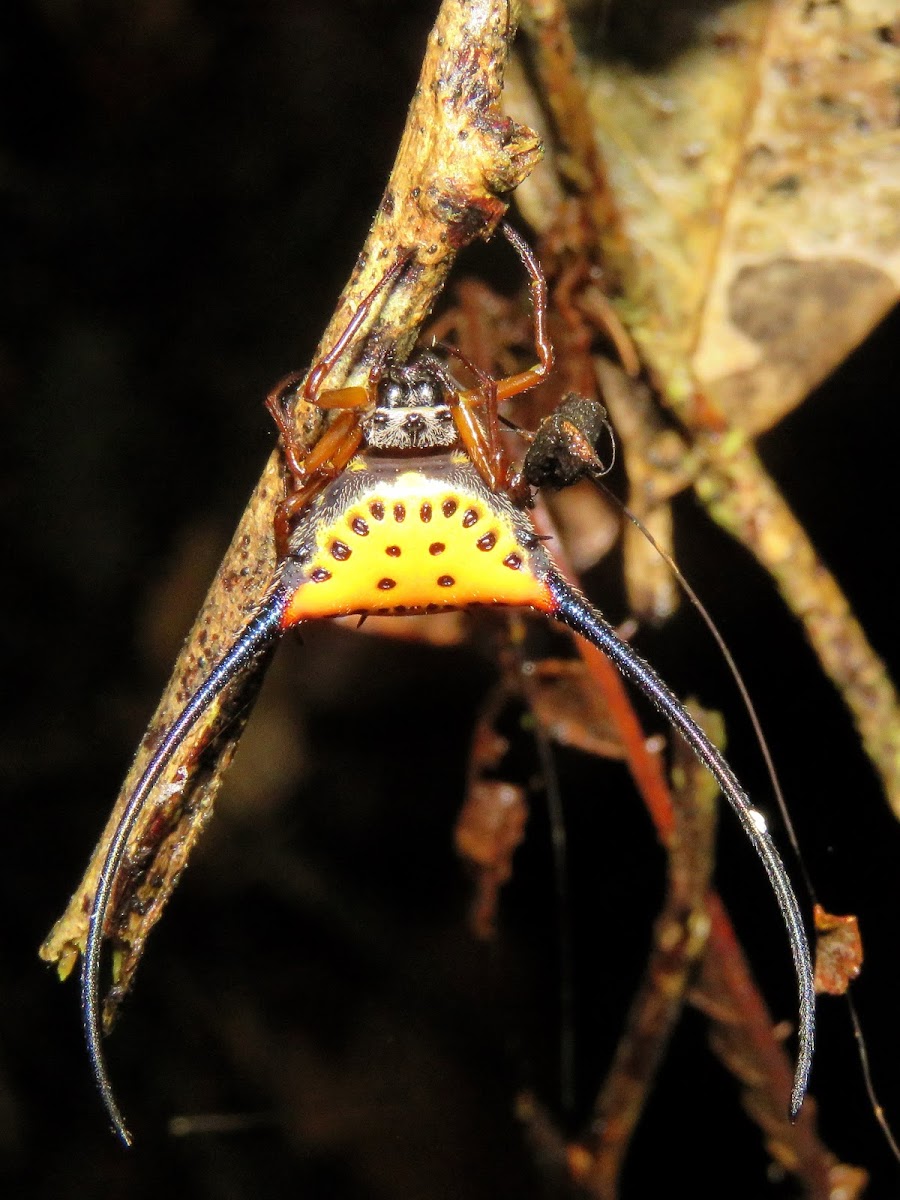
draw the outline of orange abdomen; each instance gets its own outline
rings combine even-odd
[[[321,499],[291,539],[297,581],[283,621],[286,627],[308,618],[364,613],[409,613],[487,604],[532,607],[546,612],[553,606],[545,581],[547,558],[525,517],[504,499],[490,492],[470,465],[444,457],[436,460],[444,469],[370,470],[362,459]]]

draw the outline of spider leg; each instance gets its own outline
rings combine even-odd
[[[268,394],[265,401],[265,406],[275,423],[280,436],[288,468],[295,479],[302,474],[303,455],[298,451],[294,419],[289,403],[296,395],[296,388],[303,378],[303,372],[293,372],[280,381]]]
[[[372,402],[376,384],[383,368],[385,353],[381,354],[365,386],[352,386],[322,390],[324,380],[359,329],[377,298],[398,275],[409,260],[412,252],[407,251],[389,268],[364,298],[333,346],[310,370],[300,394],[302,401],[326,410],[336,410],[338,414],[311,450],[298,445],[294,418],[287,405],[303,373],[290,374],[267,396],[266,405],[278,428],[293,485],[291,491],[279,505],[275,517],[276,546],[280,557],[286,552],[293,519],[322,486],[341,472],[356,452],[362,439],[358,413]]]
[[[477,412],[480,405],[471,393],[462,392],[451,397],[451,411],[456,429],[466,453],[490,489],[496,492],[504,489],[507,481],[508,467],[501,445],[493,445]],[[480,399],[481,393],[474,393]]]
[[[356,385],[334,389],[327,389],[319,394],[316,400],[316,406],[326,410],[339,410],[343,411],[360,410],[370,403],[370,388]]]
[[[534,317],[534,335],[540,361],[533,368],[497,381],[479,369],[460,351],[448,346],[446,350],[469,368],[479,380],[479,388],[460,391],[449,387],[454,420],[461,442],[488,486],[495,491],[504,490],[519,504],[528,504],[531,498],[529,487],[521,471],[516,470],[502,443],[498,404],[534,386],[549,376],[553,363],[553,351],[547,330],[547,285],[536,256],[518,232],[505,222],[501,226],[503,234],[516,250],[529,275]],[[485,409],[485,425],[480,421],[477,410]]]
[[[81,1001],[83,1025],[92,1071],[104,1105],[115,1131],[126,1146],[131,1144],[131,1138],[113,1090],[102,1045],[100,975],[101,950],[116,883],[132,833],[168,763],[200,717],[229,684],[263,655],[282,633],[282,619],[289,593],[279,580],[222,659],[189,699],[179,715],[166,731],[129,798],[110,842],[99,875],[89,920],[81,973]]]
[[[534,253],[519,233],[505,222],[500,226],[503,234],[516,250],[530,277],[530,286],[534,318],[534,335],[539,361],[534,367],[496,382],[496,400],[501,402],[529,389],[548,377],[553,367],[554,354],[547,329],[547,283]]]
[[[412,255],[412,251],[405,251],[363,299],[353,316],[335,343],[321,359],[311,369],[303,389],[303,398],[308,402],[317,403],[322,383],[363,323],[378,295],[397,277]]]
[[[505,448],[501,438],[500,419],[496,397],[496,381],[472,362],[462,351],[452,345],[440,343],[440,348],[466,366],[479,381],[479,388],[459,391],[449,373],[439,361],[426,353],[421,356],[443,379],[457,432],[468,455],[491,490],[507,492],[516,504],[527,505],[531,502],[530,488]],[[486,426],[478,414],[479,408],[486,408]]]
[[[457,396],[458,401],[473,406],[484,405],[486,409],[487,431],[487,440],[491,454],[499,466],[509,467],[509,460],[504,451],[500,435],[500,423],[497,398],[497,382],[489,374],[478,367],[460,350],[452,345],[441,343],[441,349],[461,362],[479,381],[480,389],[465,390]]]
[[[553,603],[552,615],[606,655],[651,701],[676,731],[686,740],[697,757],[715,778],[762,861],[777,899],[791,948],[799,996],[799,1051],[790,1101],[790,1116],[796,1119],[806,1093],[814,1049],[815,1031],[815,994],[812,962],[800,908],[789,877],[767,828],[764,816],[755,809],[726,761],[674,694],[649,665],[630,647],[619,638],[606,620],[553,569],[547,580]]]
[[[346,410],[338,414],[311,450],[292,464],[293,488],[277,507],[275,517],[275,530],[276,548],[280,559],[286,554],[293,521],[302,509],[326,483],[340,474],[356,453],[363,436],[357,410]]]

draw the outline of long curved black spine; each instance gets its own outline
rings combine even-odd
[[[683,736],[699,759],[715,778],[762,861],[777,899],[788,935],[797,981],[799,1000],[799,1050],[791,1097],[791,1117],[796,1118],[806,1093],[814,1049],[815,1031],[815,997],[813,969],[805,930],[799,905],[789,877],[760,813],[753,806],[727,762],[670,689],[649,665],[630,647],[619,638],[611,626],[585,598],[553,571],[547,581],[556,604],[555,617],[605,654],[651,701],[677,732]]]
[[[129,798],[110,843],[99,876],[89,920],[81,974],[81,1001],[83,1025],[92,1071],[104,1105],[115,1131],[126,1146],[131,1144],[131,1137],[113,1091],[102,1046],[101,1021],[100,967],[103,936],[113,891],[132,831],[152,792],[175,751],[201,715],[235,678],[262,655],[281,635],[283,614],[288,594],[286,587],[275,585],[233,645],[188,700],[178,717],[168,728]]]

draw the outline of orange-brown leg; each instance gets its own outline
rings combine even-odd
[[[529,275],[534,319],[534,335],[540,361],[528,370],[496,381],[475,366],[460,351],[446,346],[449,353],[464,363],[478,378],[480,386],[453,395],[451,399],[454,421],[462,443],[477,469],[492,490],[505,490],[516,503],[527,504],[531,497],[530,489],[521,471],[516,469],[503,445],[500,428],[498,404],[534,386],[549,376],[553,363],[553,350],[547,330],[547,285],[539,264],[532,250],[515,229],[505,223],[501,226],[503,234],[516,250]],[[478,415],[478,408],[485,410],[483,420]]]
[[[476,411],[477,406],[466,393],[456,396],[451,404],[454,423],[465,451],[485,481],[492,491],[500,491],[505,480],[501,478],[501,472],[496,453],[490,446],[486,432]]]
[[[300,394],[303,401],[323,409],[336,411],[337,415],[313,447],[309,450],[297,444],[294,418],[289,403],[302,377],[301,372],[288,376],[267,396],[266,405],[279,431],[293,487],[277,508],[275,520],[276,545],[280,556],[286,553],[293,521],[319,489],[343,470],[355,454],[362,440],[359,412],[373,400],[373,391],[382,368],[383,359],[370,374],[368,385],[321,390],[323,382],[362,324],[379,294],[397,277],[411,255],[410,251],[402,254],[364,298],[336,342],[309,372]]]
[[[553,350],[547,330],[547,284],[540,266],[532,250],[517,231],[504,222],[501,227],[503,234],[516,250],[530,277],[530,287],[534,317],[534,335],[539,361],[534,367],[496,382],[496,400],[501,402],[529,389],[546,378],[552,369],[554,357]]]
[[[507,453],[499,434],[499,421],[495,420],[496,428],[494,441],[476,411],[482,404],[487,403],[489,415],[497,416],[496,402],[490,393],[493,389],[493,381],[488,379],[487,397],[481,391],[474,393],[466,392],[458,394],[451,399],[453,419],[462,444],[474,465],[492,491],[505,491],[516,504],[529,505],[531,501],[531,490],[524,476]]]
[[[531,490],[523,474],[506,451],[501,435],[495,380],[475,365],[468,357],[455,347],[444,345],[443,349],[464,364],[479,379],[480,387],[459,392],[448,390],[455,426],[465,449],[484,480],[493,491],[505,490],[515,502],[524,505],[531,503]],[[486,409],[484,416],[479,418],[478,409]]]
[[[297,445],[294,418],[289,403],[298,383],[303,377],[302,372],[295,372],[283,379],[267,396],[265,404],[279,431],[287,463],[296,489],[306,487],[309,475],[317,470],[317,463],[323,460],[318,456],[319,446],[326,445],[325,458],[332,457],[332,430],[337,429],[341,431],[353,428],[350,424],[334,422],[311,450]],[[319,398],[316,406],[328,409],[357,410],[364,407],[368,401],[368,390],[363,387],[350,387],[326,391]]]
[[[292,470],[294,487],[277,508],[275,518],[276,547],[280,558],[286,553],[293,522],[302,509],[324,485],[341,473],[356,453],[363,437],[357,413],[352,411],[340,412],[310,452],[298,462],[298,471]]]
[[[412,252],[407,250],[381,278],[364,298],[351,319],[335,343],[310,372],[303,390],[303,398],[312,403],[319,403],[319,391],[324,380],[359,329],[365,319],[378,295],[394,280],[408,261]]]
[[[303,372],[294,372],[283,379],[272,389],[266,398],[265,405],[275,423],[279,433],[288,467],[295,480],[303,474],[302,462],[306,452],[300,453],[296,441],[295,425],[290,403],[295,396],[297,386],[303,377]]]
[[[318,395],[315,401],[316,406],[328,410],[358,410],[364,408],[371,400],[369,387],[357,385],[333,389],[328,389]]]

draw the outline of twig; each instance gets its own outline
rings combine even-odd
[[[853,716],[862,744],[880,775],[888,801],[896,817],[900,820],[900,699],[881,659],[874,651],[838,583],[824,565],[805,532],[747,440],[735,435],[706,440],[704,461],[695,484],[697,494],[717,522],[747,547],[772,576],[786,604],[799,617],[823,668],[838,689]]]
[[[748,965],[718,895],[710,894],[706,903],[710,921],[709,942],[698,982],[689,999],[709,1016],[713,1026],[711,1045],[724,1064],[743,1084],[745,1108],[764,1133],[768,1152],[776,1162],[799,1178],[810,1200],[829,1200],[837,1194],[852,1200],[861,1195],[869,1178],[863,1169],[839,1162],[823,1145],[816,1132],[816,1102],[808,1097],[795,1123],[789,1121],[785,1104],[774,1097],[787,1096],[791,1086],[791,1068],[782,1047],[773,1039],[771,1018],[757,990]]]
[[[460,249],[478,237],[488,238],[506,210],[508,193],[529,173],[541,154],[537,136],[505,116],[500,109],[504,70],[515,25],[508,0],[444,0],[430,38],[396,162],[371,230],[315,357],[334,342],[363,298],[402,251],[413,250],[413,262],[383,308],[366,321],[329,377],[331,387],[363,381],[379,346],[394,345],[401,356],[410,349]],[[154,745],[183,702],[237,634],[263,594],[274,569],[273,518],[282,490],[281,458],[272,454],[179,659],[81,885],[39,952],[64,978],[71,972],[82,949],[99,867],[122,808]],[[159,918],[208,816],[247,712],[234,724],[234,714],[216,705],[176,754],[151,806],[136,828],[107,934],[115,941],[114,984],[107,1016],[130,984],[148,933]],[[321,413],[303,406],[295,415],[299,433],[310,444],[323,432]]]
[[[677,740],[672,792],[674,824],[669,850],[668,892],[655,928],[649,962],[604,1086],[595,1104],[590,1134],[584,1146],[591,1158],[580,1182],[587,1192],[601,1200],[615,1200],[625,1156],[660,1063],[684,1003],[690,975],[705,948],[709,927],[706,900],[714,859],[715,818],[718,789],[683,742]],[[696,710],[691,714],[709,724],[711,716]],[[723,732],[720,721],[715,740],[721,742]]]

